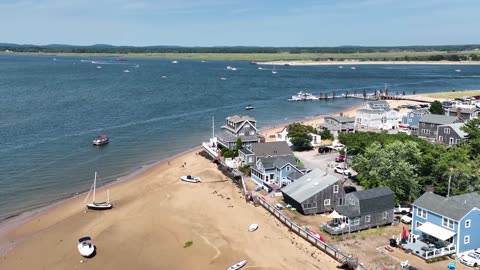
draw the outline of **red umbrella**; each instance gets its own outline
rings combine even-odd
[[[324,243],[325,243],[325,242],[322,236],[320,236],[319,240]]]
[[[407,232],[405,228],[404,226],[401,234],[401,239],[406,239],[407,237]]]

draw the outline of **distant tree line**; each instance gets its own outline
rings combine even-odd
[[[22,45],[6,43],[0,43],[0,51],[8,50],[18,52],[63,53],[116,53],[120,54],[137,53],[243,53],[288,53],[292,54],[311,53],[340,53],[347,54],[356,53],[397,52],[431,52],[435,51],[446,52],[452,52],[452,53],[477,49],[480,45],[459,45],[437,46],[402,46],[398,47],[354,46],[324,47],[268,47],[246,46],[229,46],[207,47],[192,47],[170,46],[146,46],[142,47],[126,46],[99,45],[85,46],[57,45],[47,45],[43,46],[31,45]],[[432,56],[430,60],[442,60],[440,56]],[[446,60],[450,60],[448,56]]]

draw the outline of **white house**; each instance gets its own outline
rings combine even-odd
[[[287,126],[285,126],[282,130],[276,133],[276,141],[286,141],[289,146],[291,146],[292,145],[288,136]],[[312,137],[310,144],[310,145],[314,147],[319,146],[321,143],[321,136],[317,134],[311,133],[308,134]]]
[[[384,130],[393,129],[397,128],[399,119],[399,115],[397,110],[391,109],[386,101],[370,101],[366,103],[364,108],[356,111],[356,115],[355,124],[356,128],[375,129],[380,129]]]

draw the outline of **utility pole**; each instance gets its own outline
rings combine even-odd
[[[448,184],[447,198],[449,198],[450,193],[451,179],[451,174],[450,172],[448,183]]]

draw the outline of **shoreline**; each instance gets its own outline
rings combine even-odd
[[[267,61],[257,62],[257,65],[274,65],[307,66],[320,66],[327,65],[325,66],[336,65],[340,66],[367,65],[480,65],[480,61],[361,61],[363,60],[355,61],[321,61],[299,60],[292,60],[290,61]]]

